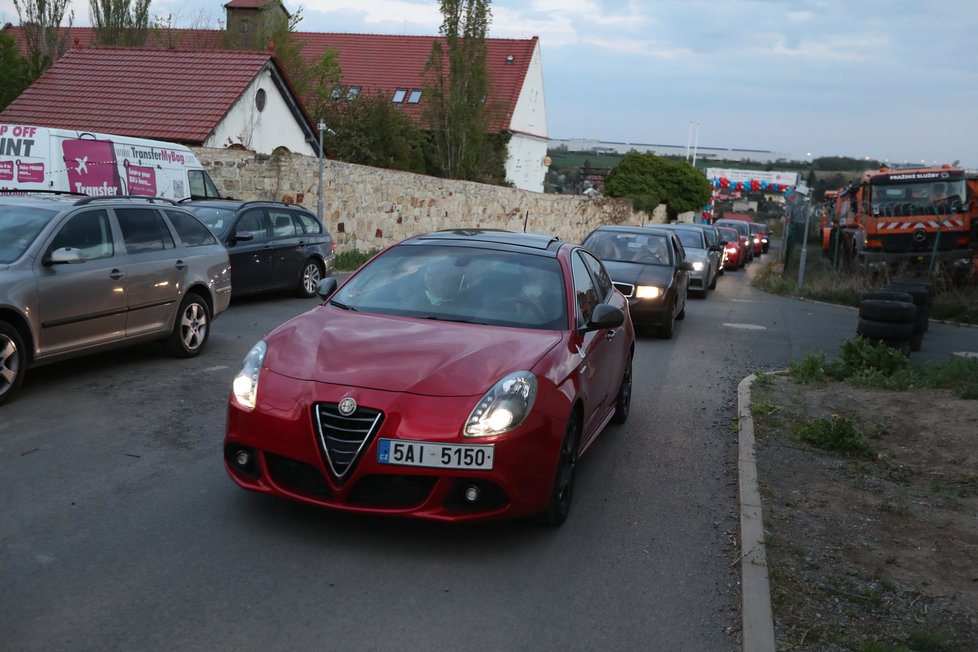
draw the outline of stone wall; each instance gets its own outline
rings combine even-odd
[[[324,220],[335,240],[338,252],[381,248],[415,234],[450,228],[492,228],[551,233],[566,241],[579,242],[595,227],[605,224],[633,225],[666,221],[662,206],[651,219],[644,213],[633,211],[629,203],[614,199],[537,193],[470,182],[450,180],[327,160],[323,172]],[[262,199],[301,204],[316,213],[319,182],[319,162],[317,158],[293,154],[265,156],[242,150],[195,148],[197,155],[223,195],[246,200]]]

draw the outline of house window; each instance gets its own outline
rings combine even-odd
[[[332,89],[330,96],[331,100],[339,100],[342,95],[342,87],[336,87]]]
[[[265,89],[259,89],[256,94],[255,100],[255,104],[258,111],[261,112],[265,109],[267,98]]]
[[[413,89],[408,97],[407,102],[411,104],[416,104],[420,102],[422,91],[418,89]]]
[[[403,88],[395,90],[392,100],[393,103],[403,103],[408,92],[408,90]]]
[[[506,58],[505,63],[508,65],[512,65],[515,63],[515,59],[514,55],[508,55]]]
[[[347,96],[347,100],[351,101],[355,99],[358,95],[362,87],[352,86],[348,89]]]

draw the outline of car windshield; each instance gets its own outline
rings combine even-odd
[[[872,209],[876,215],[904,215],[939,212],[962,212],[965,208],[964,201],[966,194],[965,180],[918,181],[902,184],[872,185]]]
[[[567,328],[567,299],[560,265],[555,258],[507,251],[438,245],[421,245],[412,244],[392,247],[358,271],[330,300],[329,305],[356,311],[450,321],[547,330]]]
[[[236,211],[230,209],[184,204],[184,206],[196,214],[198,218],[202,221],[213,231],[221,237],[229,227]]]
[[[745,222],[725,222],[724,226],[731,228],[738,232],[742,237],[748,237],[750,232],[748,224]]]
[[[669,244],[666,235],[613,231],[593,231],[582,244],[604,261],[631,262],[658,265],[670,265],[671,261]]]
[[[750,224],[749,226],[751,234],[760,234],[763,230],[760,224]]]
[[[705,249],[704,235],[698,230],[695,231],[690,229],[677,229],[676,232],[684,248],[701,249]]]
[[[44,227],[57,215],[57,211],[38,208],[30,208],[18,206],[0,205],[0,264],[9,264],[19,259],[33,242]]]
[[[720,230],[721,237],[729,243],[733,243],[738,240],[738,236],[737,232],[733,229],[724,228]]]

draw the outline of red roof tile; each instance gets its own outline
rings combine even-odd
[[[423,70],[435,41],[446,42],[442,37],[305,32],[294,32],[294,38],[303,44],[303,56],[307,62],[317,61],[328,48],[336,51],[343,74],[343,85],[360,86],[363,93],[378,92],[391,99],[396,89],[423,89],[425,84]],[[499,113],[492,121],[490,127],[494,132],[508,129],[527,74],[529,64],[538,42],[538,37],[527,39],[486,39],[487,61],[490,83],[487,102],[499,107]],[[204,50],[225,47],[224,32],[220,30],[173,29],[152,34],[143,47],[147,49],[174,47],[186,50]],[[73,27],[69,33],[69,41],[74,49],[90,47],[94,42],[93,28]],[[401,104],[400,108],[416,119],[420,117],[421,109],[425,100],[423,95],[421,105]],[[25,47],[21,28],[12,26],[4,29],[15,36],[23,53]],[[262,0],[232,0],[232,2],[249,2]]]
[[[65,55],[0,114],[0,121],[25,123],[50,127],[97,131],[201,145],[227,113],[246,87],[272,59],[270,53],[214,50],[186,51],[119,48],[75,48]]]

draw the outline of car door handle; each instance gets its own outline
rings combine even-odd
[[[117,280],[121,278],[125,275],[124,273],[117,269],[113,269],[110,273],[110,278],[114,279],[112,280]]]
[[[183,271],[182,270],[186,269],[187,265],[181,260],[177,260],[175,264],[175,267],[179,270]]]

